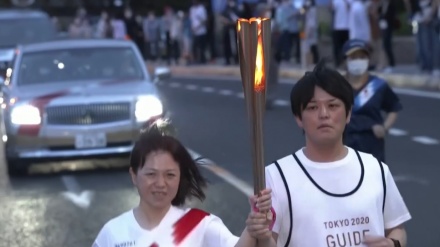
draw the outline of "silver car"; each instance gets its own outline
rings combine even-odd
[[[164,117],[166,110],[155,84],[154,79],[150,77],[140,52],[132,41],[114,40],[97,40],[61,40],[28,45],[19,47],[12,63],[12,68],[8,69],[2,88],[1,106],[2,110],[2,139],[5,144],[5,154],[10,175],[19,175],[26,171],[29,161],[37,159],[53,159],[86,157],[129,153],[140,130],[144,124],[156,118]],[[167,76],[169,71],[161,69],[161,76]]]

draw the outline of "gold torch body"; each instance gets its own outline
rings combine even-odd
[[[237,39],[241,76],[246,104],[251,133],[252,158],[254,185],[254,194],[257,195],[265,188],[265,167],[264,152],[263,129],[263,121],[265,110],[267,85],[266,80],[269,68],[271,43],[271,21],[267,18],[252,18],[250,19],[239,19],[237,22]]]

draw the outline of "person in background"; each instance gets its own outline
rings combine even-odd
[[[371,37],[369,44],[371,47],[371,53],[369,70],[383,70],[385,66],[384,65],[384,59],[383,44],[381,34],[381,30],[379,25],[380,23],[379,8],[381,0],[373,0],[365,2],[368,13],[370,27]]]
[[[220,17],[220,19],[223,24],[223,49],[225,61],[226,65],[234,64],[238,64],[238,53],[236,43],[237,43],[237,39],[236,24],[239,17],[238,9],[236,5],[236,0],[228,0],[227,4],[228,4],[223,12]]]
[[[116,39],[127,39],[127,31],[125,23],[123,14],[118,11],[117,11],[114,18],[111,21],[111,23],[113,31],[113,38]]]
[[[208,16],[207,11],[204,5],[198,0],[193,0],[193,4],[190,9],[190,13],[189,14],[191,22],[193,39],[193,52],[196,63],[205,64],[207,60],[206,57],[206,50],[208,42],[207,36],[207,32]]]
[[[332,32],[333,48],[333,54],[335,62],[335,66],[337,67],[341,66],[343,60],[341,56],[342,52],[342,48],[345,43],[349,38],[349,24],[350,0],[331,0],[331,8],[333,16],[333,24],[332,22],[333,28]]]
[[[177,16],[172,8],[167,8],[165,14],[163,18],[163,23],[166,23],[168,30],[166,33],[166,39],[167,61],[169,65],[173,63],[178,65],[180,54],[180,46],[179,46],[182,36],[182,23],[181,19]]]
[[[127,34],[127,39],[129,39],[133,41],[144,56],[144,35],[142,26],[138,17],[138,22],[132,10],[128,8],[124,10],[124,21]]]
[[[279,49],[278,51],[283,61],[290,61],[292,52],[293,43],[295,43],[295,52],[296,62],[299,63],[301,59],[300,58],[300,25],[299,21],[301,16],[300,10],[294,7],[291,0],[282,0],[282,2],[277,8],[275,19],[276,23],[281,33],[278,42]]]
[[[69,37],[72,38],[78,39],[87,38],[91,38],[92,34],[91,26],[88,24],[87,19],[79,18],[81,17],[76,17],[73,22],[69,27]]]
[[[111,25],[111,20],[109,15],[107,11],[103,11],[102,10],[101,15],[96,27],[96,31],[95,36],[98,38],[112,38],[113,36],[113,29]]]
[[[350,4],[349,13],[349,39],[357,39],[362,40],[369,43],[372,41],[371,34],[370,20],[369,16],[368,5],[364,0],[351,0]]]
[[[182,43],[182,54],[181,52],[182,57],[185,61],[186,64],[191,64],[193,60],[193,56],[192,49],[193,38],[191,24],[190,17],[189,19],[188,13],[182,12],[183,14],[183,25],[182,30],[183,28]]]
[[[150,10],[147,15],[143,22],[144,40],[146,44],[146,49],[147,59],[153,61],[154,61],[158,58],[159,54],[160,31],[160,21],[157,19],[155,14],[153,10]]]
[[[354,91],[355,99],[349,124],[347,125],[344,142],[348,146],[359,151],[371,154],[383,162],[385,162],[385,139],[388,131],[395,123],[399,112],[402,108],[399,98],[384,79],[371,75],[368,71],[369,62],[371,53],[368,45],[365,41],[359,40],[349,40],[344,46],[343,52],[346,58],[347,70],[347,78]],[[385,112],[385,119],[381,114]]]
[[[311,56],[313,64],[317,64],[319,60],[318,43],[318,30],[319,26],[318,21],[317,10],[315,0],[306,0],[304,4],[305,14],[305,41],[306,49]]]
[[[383,44],[383,48],[387,58],[388,65],[383,72],[392,72],[395,65],[395,61],[393,49],[393,33],[396,28],[396,10],[397,12],[396,0],[381,0],[378,11],[379,13],[379,24],[381,31]]]
[[[133,39],[140,51],[145,61],[146,57],[146,51],[145,38],[145,34],[143,30],[143,18],[140,14],[136,14],[134,18],[134,24],[135,36]]]

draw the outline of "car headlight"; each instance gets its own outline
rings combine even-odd
[[[147,121],[153,117],[162,115],[163,111],[163,106],[160,100],[157,98],[153,96],[146,96],[144,97],[140,97],[136,103],[135,110],[135,114],[137,121],[141,122],[146,121]]]
[[[41,123],[41,118],[39,109],[37,107],[30,105],[20,105],[22,106],[17,106],[12,109],[11,116],[11,121],[13,124],[20,125],[37,125]]]

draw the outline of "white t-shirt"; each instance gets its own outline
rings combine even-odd
[[[295,153],[302,166],[298,164],[292,154],[277,161],[282,170],[289,188],[292,206],[293,217],[292,232],[289,247],[298,247],[358,246],[367,247],[361,243],[365,234],[383,236],[385,229],[393,228],[411,219],[411,216],[400,194],[387,165],[383,164],[384,175],[386,183],[386,195],[385,206],[383,211],[384,190],[381,169],[378,160],[369,154],[359,152],[362,162],[359,162],[356,152],[349,147],[347,156],[338,161],[327,163],[319,163],[309,160],[304,154],[302,149]],[[271,164],[266,169],[266,179],[267,187],[272,189],[272,201],[276,216],[273,231],[279,234],[277,246],[284,246],[289,235],[291,218],[289,210],[289,202],[283,180],[275,164]],[[364,169],[363,177],[361,175],[362,165]]]
[[[127,32],[126,33],[126,28],[125,23],[121,20],[113,20],[111,23],[113,30],[113,38],[116,39],[125,39]]]
[[[94,243],[93,247],[148,247],[152,246],[165,247],[177,246],[182,247],[233,247],[237,243],[239,238],[233,235],[218,217],[199,210],[184,209],[172,206],[168,212],[157,227],[149,231],[141,228],[134,216],[133,210],[124,213],[106,223],[98,235]]]
[[[306,48],[310,49],[309,46],[318,44],[318,27],[317,8],[315,7],[311,7],[306,11],[305,18],[305,32],[306,36],[305,41],[308,47]]]
[[[206,23],[204,24],[202,23],[207,21],[207,12],[205,8],[202,4],[200,4],[196,6],[192,6],[190,9],[190,17],[191,25],[193,30],[193,34],[197,36],[206,34],[207,30]]]
[[[371,30],[368,12],[368,8],[366,3],[365,3],[360,0],[352,0],[350,5],[349,18],[349,39],[358,39],[362,40],[366,42],[371,42]]]
[[[334,13],[334,19],[333,26],[334,30],[347,30],[349,29],[348,25],[349,7],[349,0],[334,0],[332,1]]]

